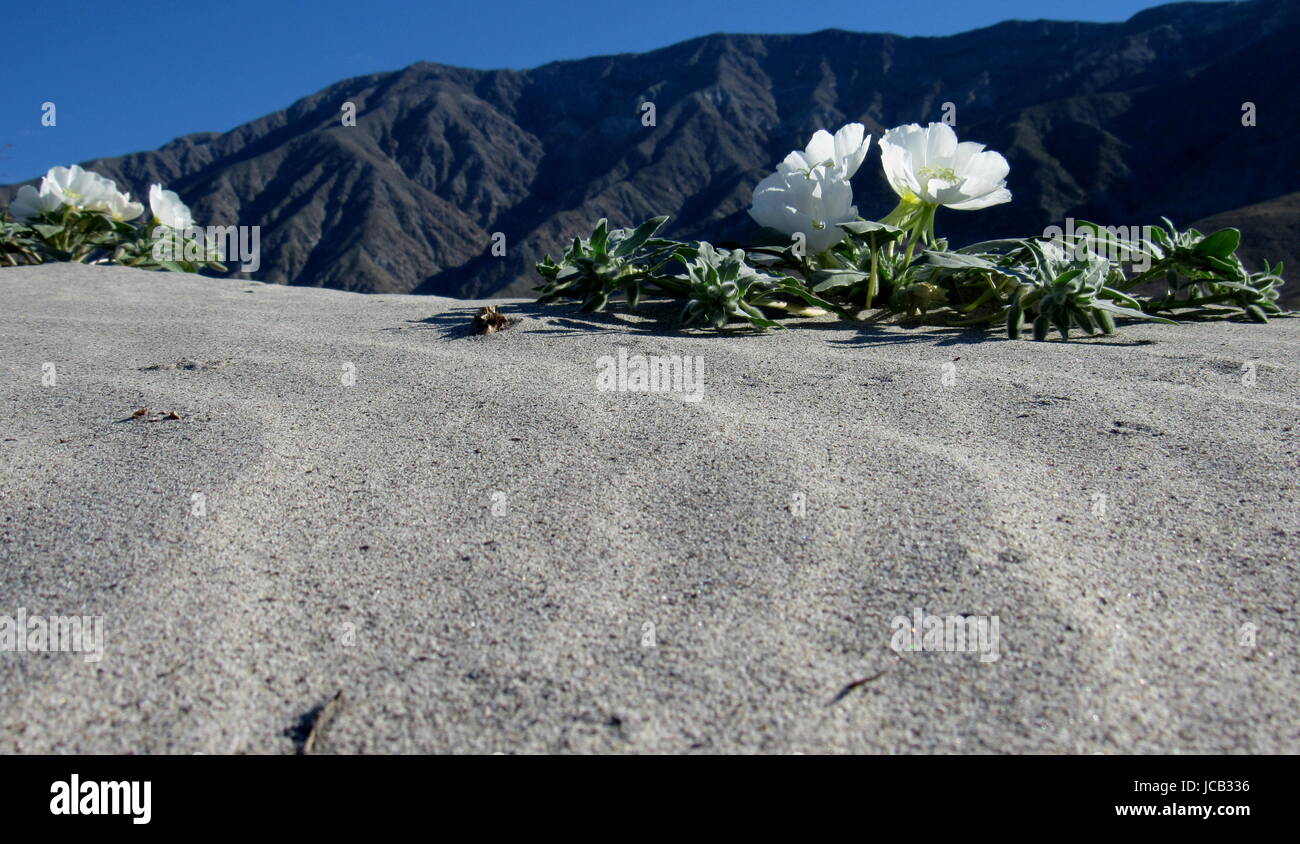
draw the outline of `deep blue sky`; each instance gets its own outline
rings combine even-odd
[[[713,32],[799,33],[831,28],[912,35],[946,35],[1014,18],[1119,21],[1159,3],[1151,0],[893,0],[607,0],[599,3],[538,0],[474,0],[467,2],[364,0],[224,0],[213,3],[143,0],[33,0],[0,0],[0,20],[6,35],[0,75],[0,185],[36,177],[52,166],[158,147],[174,137],[197,131],[226,131],[347,77],[400,68],[420,60],[478,68],[530,68],[550,61],[621,52],[641,52]],[[45,100],[57,104],[57,126],[42,128],[40,107]]]

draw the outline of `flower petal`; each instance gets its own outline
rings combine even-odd
[[[836,145],[830,133],[823,129],[819,129],[814,133],[807,146],[804,155],[810,166],[816,166],[835,161]]]
[[[1012,198],[1010,191],[1005,188],[1000,188],[991,192],[964,202],[948,204],[947,207],[956,210],[977,210],[1000,204],[1010,202]]]

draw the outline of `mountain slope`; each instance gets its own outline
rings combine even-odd
[[[87,163],[141,194],[156,180],[178,190],[204,222],[262,226],[262,265],[257,275],[265,280],[366,291],[475,296],[524,294],[537,282],[530,266],[605,215],[622,226],[662,212],[674,215],[668,233],[678,237],[741,238],[752,228],[746,213],[753,187],[789,149],[802,146],[812,130],[858,120],[876,134],[896,123],[939,120],[945,102],[955,104],[957,133],[1001,151],[1010,159],[1014,203],[978,213],[943,212],[938,225],[957,242],[1010,233],[1034,233],[1071,215],[1125,226],[1151,222],[1163,213],[1182,223],[1300,191],[1300,118],[1290,103],[1300,75],[1291,45],[1300,37],[1300,8],[1279,0],[1238,3],[1180,3],[1149,10],[1119,24],[1013,22],[942,39],[830,31],[794,36],[712,35],[647,53],[558,62],[528,71],[476,71],[422,63],[397,71],[347,80],[228,133],[185,136],[155,151]],[[854,181],[862,215],[880,217],[895,203],[873,158]],[[340,126],[340,109],[347,101],[357,105],[357,126]],[[1242,103],[1254,102],[1259,125],[1242,126]],[[493,232],[506,235],[506,256],[490,255]],[[655,126],[641,124],[643,102],[655,103]],[[1299,252],[1295,238],[1282,240],[1283,259]]]

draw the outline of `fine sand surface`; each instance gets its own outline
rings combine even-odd
[[[1072,344],[1015,342],[947,330],[864,327],[822,320],[798,330],[746,336],[664,333],[642,320],[516,302],[505,309],[524,320],[501,335],[467,337],[471,303],[444,299],[363,295],[101,267],[56,265],[0,271],[0,615],[102,615],[107,643],[100,663],[72,653],[0,653],[0,752],[293,753],[309,741],[311,752],[1300,752],[1296,477],[1300,437],[1300,319],[1269,324],[1126,325],[1115,339]],[[703,400],[596,390],[597,357],[629,353],[703,356]],[[923,613],[999,617],[998,660],[972,653],[892,651],[893,618]]]

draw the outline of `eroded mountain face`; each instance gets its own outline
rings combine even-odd
[[[746,213],[754,185],[815,129],[862,121],[874,135],[898,123],[940,120],[949,102],[960,138],[984,142],[1010,160],[1013,203],[978,212],[942,211],[938,228],[955,242],[1040,231],[1071,216],[1116,225],[1140,225],[1166,214],[1181,226],[1215,214],[1215,223],[1243,225],[1248,264],[1300,255],[1295,193],[1300,190],[1300,118],[1293,92],[1300,89],[1300,3],[1256,0],[1247,3],[1179,4],[1152,9],[1122,24],[1014,22],[946,38],[913,38],[835,31],[793,36],[713,35],[652,52],[555,63],[528,71],[478,71],[428,64],[347,80],[230,132],[189,135],[153,151],[85,163],[140,196],[159,180],[185,198],[201,223],[260,225],[262,280],[372,292],[414,292],[466,297],[527,294],[537,281],[532,264],[605,216],[618,226],[669,213],[668,237],[743,240],[753,227]],[[874,151],[853,182],[859,211],[869,219],[884,215],[894,204]],[[355,104],[356,126],[341,126],[341,108]],[[1243,103],[1254,103],[1256,126],[1242,126]],[[495,232],[505,234],[505,256],[491,254]],[[654,104],[654,126],[643,119],[647,102]],[[0,189],[6,204],[17,186]]]

